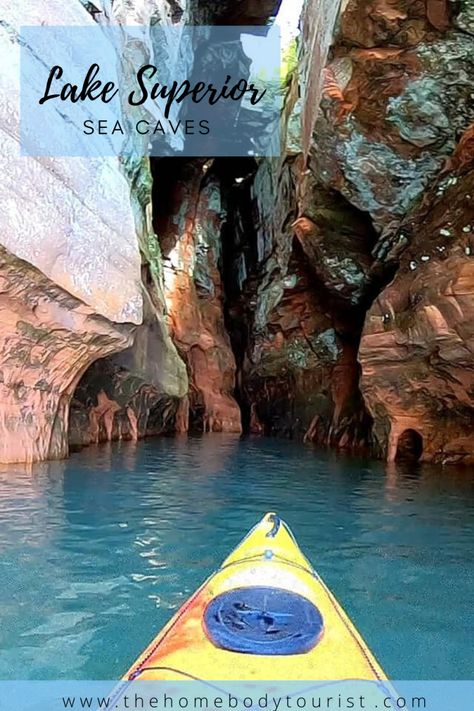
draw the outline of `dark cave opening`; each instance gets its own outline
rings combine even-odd
[[[150,158],[152,181],[152,204],[153,226],[159,242],[163,258],[166,258],[174,247],[179,236],[172,228],[172,218],[178,214],[181,206],[185,200],[188,191],[196,190],[196,196],[198,195],[200,184],[205,175],[203,168],[206,164],[206,159],[171,156],[159,158]]]
[[[397,444],[396,461],[407,462],[412,462],[414,463],[419,461],[423,453],[423,438],[420,433],[413,429],[406,429],[400,436]]]
[[[222,259],[221,269],[224,291],[224,319],[227,332],[229,336],[236,364],[236,379],[234,397],[240,409],[243,436],[249,434],[251,425],[251,404],[245,390],[243,379],[243,369],[247,348],[249,344],[252,303],[251,299],[252,279],[257,272],[258,262],[257,238],[255,228],[257,217],[257,210],[252,192],[253,181],[258,165],[254,158],[223,158],[215,160],[214,169],[221,182],[223,199],[227,216],[221,231]]]
[[[260,32],[264,32],[269,18],[276,16],[280,7],[282,0],[241,0],[237,2],[233,0],[191,0],[188,7],[195,24],[229,25],[253,27],[256,34],[259,30],[259,26],[262,26]]]

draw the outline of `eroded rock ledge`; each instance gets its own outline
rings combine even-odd
[[[34,267],[15,257],[0,246],[0,462],[29,462],[66,457],[68,452],[68,428],[70,399],[83,373],[97,358],[132,345],[133,326],[112,323],[54,284]]]

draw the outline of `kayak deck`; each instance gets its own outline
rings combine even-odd
[[[287,526],[274,514],[267,514],[223,563],[221,567],[196,591],[152,642],[125,675],[124,679],[154,680],[165,679],[234,680],[294,680],[387,679],[380,666],[337,601],[300,550]],[[291,615],[280,614],[281,624],[275,624],[271,609],[279,598],[296,603],[295,615],[310,615],[301,623],[301,634],[285,636],[285,627]],[[233,609],[240,612],[242,623],[237,615],[230,633],[226,625],[229,621],[227,600],[238,599],[239,594],[264,599],[269,612],[255,613],[249,604],[233,602]],[[301,653],[284,653],[285,644],[299,644],[298,639],[312,646]],[[243,644],[256,649],[252,654],[221,647],[241,643],[238,638],[243,635]],[[215,623],[219,640],[210,641],[213,633],[208,626]],[[259,641],[259,629],[265,627],[264,641]],[[259,644],[272,652],[259,653]],[[224,600],[221,612],[217,600]],[[247,617],[252,617],[251,624],[247,624]],[[249,642],[247,627],[252,637]]]

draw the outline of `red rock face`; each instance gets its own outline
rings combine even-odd
[[[426,196],[420,209],[402,226],[412,234],[411,246],[405,251],[395,280],[381,293],[368,314],[360,348],[360,359],[363,371],[362,392],[374,419],[374,434],[383,453],[390,461],[403,454],[408,430],[412,439],[416,432],[422,448],[419,454],[423,459],[440,462],[473,462],[474,404],[474,173],[472,160],[474,152],[469,151],[471,130],[451,162],[461,167],[446,173]]]
[[[401,455],[441,462],[472,461],[474,456],[472,310],[471,230],[472,226],[472,127],[474,108],[470,94],[474,72],[474,38],[464,30],[472,25],[472,10],[441,1],[421,2],[348,0],[340,20],[340,28],[325,71],[321,112],[314,125],[309,154],[309,172],[299,182],[299,218],[295,223],[296,233],[312,269],[331,295],[330,313],[342,315],[341,300],[347,304],[356,318],[367,313],[358,357],[362,366],[361,392],[373,419],[374,452],[391,460]],[[331,211],[331,198],[335,193],[366,217],[366,229],[371,222],[372,235],[363,239],[363,228],[347,232],[348,219],[339,221]],[[371,300],[382,291],[371,308]]]
[[[304,217],[295,222],[297,163],[290,160],[281,165],[262,162],[254,176],[250,175],[232,188],[229,200],[232,231],[226,236],[229,240],[227,252],[228,323],[239,367],[239,396],[250,432],[283,436],[354,451],[368,449],[369,419],[358,388],[359,368],[357,361],[358,330],[362,322],[356,306],[364,296],[359,288],[358,275],[365,267],[364,259],[359,259],[357,245],[347,256],[346,271],[353,269],[356,277],[342,292],[334,267],[334,249],[338,242],[327,237],[339,238],[342,245],[358,244],[358,234],[366,229],[364,219],[340,200],[314,199],[312,216],[320,209],[328,220],[331,215],[341,220],[342,229],[332,228],[329,234],[322,234],[312,220]]]
[[[155,222],[164,256],[165,297],[168,309],[170,330],[175,344],[187,366],[190,383],[188,415],[181,418],[181,427],[207,432],[241,432],[240,410],[233,396],[236,366],[224,320],[222,277],[218,265],[221,255],[221,228],[225,213],[221,200],[220,184],[215,178],[207,177],[204,161],[183,163],[181,172],[170,179],[171,193],[160,194],[160,174],[154,183],[157,200]],[[159,162],[155,170],[163,171],[163,164]],[[167,180],[165,171],[162,175]]]
[[[357,350],[348,332],[327,313],[312,283],[312,276],[302,255],[297,250],[290,260],[287,278],[287,286],[278,305],[269,313],[265,332],[255,337],[248,352],[244,371],[246,395],[252,406],[251,430],[288,437],[347,450],[360,451],[367,448],[368,420],[358,389],[359,372],[356,358]]]
[[[133,344],[127,349],[108,358],[101,358],[88,369],[81,379],[74,393],[69,420],[69,443],[75,448],[112,440],[137,440],[149,435],[170,434],[177,430],[182,432],[182,424],[179,413],[187,401],[188,384],[184,364],[178,356],[169,336],[162,312],[162,298],[157,292],[148,267],[143,267],[144,291],[144,323],[134,329]]]
[[[322,137],[331,136],[327,143],[315,142],[315,121],[324,78],[322,70],[333,35],[337,6],[330,2],[308,2],[304,15],[301,75],[302,101],[297,101],[297,92],[289,91],[285,115],[290,131],[301,120],[300,151],[310,154],[309,170],[305,170],[301,155],[296,155],[298,141],[292,142],[288,155],[279,160],[261,162],[254,176],[233,189],[231,200],[237,202],[232,221],[230,268],[227,272],[228,322],[239,367],[239,396],[251,430],[293,437],[350,450],[366,450],[370,437],[370,419],[360,394],[357,349],[365,311],[382,279],[372,252],[378,237],[369,215],[341,192],[339,184],[321,178],[326,165],[336,164],[336,138],[332,119],[323,125]]]

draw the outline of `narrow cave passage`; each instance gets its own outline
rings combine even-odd
[[[190,432],[236,430],[236,418],[243,432],[249,431],[250,407],[243,391],[241,373],[248,341],[248,304],[243,290],[253,268],[258,262],[251,189],[257,165],[254,158],[198,159],[152,159],[153,191],[153,224],[163,259],[165,296],[174,343],[186,365],[189,379],[189,411],[188,423]]]
[[[177,431],[204,432],[262,432],[347,449],[366,450],[372,423],[359,390],[358,346],[367,308],[381,287],[380,277],[368,279],[369,257],[375,236],[369,216],[351,207],[343,198],[325,193],[315,197],[313,206],[319,234],[294,232],[298,210],[292,161],[288,161],[274,175],[268,165],[251,158],[218,158],[152,158],[152,217],[163,288],[169,333],[187,374],[186,394],[180,398],[163,397],[156,383],[159,377],[135,376],[137,360],[131,364],[118,357],[95,364],[77,390],[72,411],[70,443],[81,446],[81,432],[88,430],[91,440],[128,439]],[[153,349],[138,343],[138,361],[146,350],[150,366],[159,372],[161,344],[155,341]],[[150,264],[142,268],[142,282],[157,307]],[[345,272],[349,254],[352,268],[362,275],[353,287]],[[151,430],[148,425],[150,412],[158,413]],[[141,331],[150,334],[154,316]],[[100,389],[94,384],[107,382],[110,387]],[[339,251],[346,261],[337,262]]]
[[[258,165],[254,158],[222,158],[215,161],[215,170],[220,178],[226,213],[226,219],[221,229],[222,261],[221,268],[224,290],[224,318],[236,363],[236,380],[233,394],[240,408],[243,435],[249,434],[251,427],[251,405],[245,388],[244,377],[244,362],[251,335],[252,309],[253,298],[251,294],[254,282],[257,276],[259,259],[256,226],[258,219],[258,208],[255,197],[252,193],[253,184]]]
[[[181,159],[153,159],[153,222],[163,258],[165,293],[174,342],[187,368],[189,383],[189,431],[223,431],[235,427],[236,407],[242,432],[263,432],[348,449],[365,449],[368,445],[372,421],[359,390],[360,367],[356,358],[366,311],[388,278],[387,274],[371,274],[371,251],[377,237],[369,215],[354,208],[341,196],[315,185],[309,206],[314,220],[304,218],[304,230],[295,230],[298,207],[296,193],[297,176],[291,159],[276,170],[270,163],[249,158]]]

